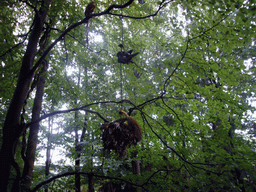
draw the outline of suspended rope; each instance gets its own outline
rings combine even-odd
[[[120,62],[120,87],[121,101],[123,100],[123,78],[122,69],[122,65]],[[121,48],[121,52],[123,51],[124,45],[123,47],[124,43],[123,30],[123,15],[122,17],[123,13],[123,11],[121,8],[121,14],[120,18],[121,22],[122,34],[121,38],[122,44],[118,46]],[[123,103],[121,103],[121,110],[123,107]],[[121,4],[123,4],[123,0],[121,0]]]
[[[124,38],[123,25],[123,16],[121,16],[121,17],[120,16],[121,22],[122,26],[121,24],[122,30],[122,39],[121,37],[122,42],[121,51],[123,51],[124,45]],[[121,11],[121,15],[122,15],[122,9]]]
[[[120,88],[121,100],[123,100],[123,87],[122,89],[123,85],[123,79],[122,70],[122,66],[120,62]],[[122,107],[122,102],[121,104],[121,109]]]
[[[122,31],[122,36],[121,41],[122,39],[122,44],[120,45],[123,45],[119,47],[121,47],[121,51],[123,51],[124,45],[124,39],[123,26],[123,9],[121,9],[121,16],[120,16]],[[121,4],[123,5],[123,0],[121,0]]]
[[[133,50],[125,51],[124,44],[124,32],[123,15],[123,9],[121,9],[121,13],[120,17],[121,23],[121,44],[117,45],[121,48],[121,51],[117,53],[118,61],[120,64],[120,86],[121,102],[123,99],[123,79],[122,64],[128,64],[133,63],[137,66],[133,61],[132,59],[137,55],[139,54],[139,52],[132,54]],[[121,4],[123,5],[123,0],[121,0]],[[121,108],[123,108],[122,103],[121,104]]]

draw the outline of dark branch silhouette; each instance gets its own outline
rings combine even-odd
[[[32,75],[40,65],[47,55],[52,49],[59,41],[63,40],[64,36],[67,35],[68,32],[77,27],[88,22],[88,20],[94,17],[98,17],[103,15],[107,15],[107,14],[116,16],[120,16],[122,15],[110,13],[111,10],[116,9],[122,9],[127,7],[132,4],[134,0],[129,0],[128,2],[122,5],[113,4],[104,11],[99,13],[94,13],[87,16],[82,20],[76,23],[75,23],[69,27],[64,31],[62,33],[46,50],[39,59],[31,70],[29,74],[30,75]],[[170,1],[162,0],[161,4],[159,6],[158,10],[153,14],[147,16],[141,17],[124,16],[122,17],[127,17],[133,19],[143,19],[148,18],[154,16],[156,16],[161,9],[167,4],[173,1],[173,0]]]
[[[43,181],[40,183],[35,187],[31,190],[31,192],[35,192],[42,187],[42,186],[47,184],[56,179],[61,178],[67,176],[78,174],[83,175],[88,175],[90,174],[94,176],[95,177],[107,179],[112,179],[121,181],[134,186],[141,187],[145,190],[146,190],[143,186],[136,184],[126,180],[120,178],[107,176],[99,175],[91,173],[85,172],[67,172],[65,173],[59,174],[52,177],[44,181]]]
[[[28,127],[35,123],[39,122],[47,118],[58,114],[62,114],[71,112],[81,110],[86,111],[90,113],[94,113],[98,115],[103,121],[108,122],[108,120],[107,120],[97,112],[96,111],[88,110],[87,108],[94,105],[102,104],[113,103],[117,104],[124,103],[128,103],[134,106],[136,106],[135,104],[128,100],[122,100],[120,101],[107,101],[97,102],[81,106],[82,107],[78,107],[66,110],[55,111],[51,113],[47,114],[32,122],[28,122],[30,123],[26,124],[26,127]]]

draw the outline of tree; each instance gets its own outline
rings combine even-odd
[[[1,166],[0,170],[6,176],[1,182],[0,188],[6,191],[10,173],[11,164],[16,170],[17,178],[20,173],[19,168],[14,159],[17,143],[19,138],[25,130],[25,126],[23,122],[20,123],[20,117],[22,108],[25,102],[31,81],[34,73],[31,69],[33,66],[34,59],[36,54],[36,49],[43,27],[46,17],[50,1],[45,1],[38,11],[36,11],[33,23],[34,23],[33,28],[29,37],[27,48],[23,58],[18,81],[12,100],[8,109],[3,128],[3,132],[1,152],[0,151],[1,156],[0,160]]]
[[[26,131],[29,127],[30,131],[38,130],[38,123],[60,114],[64,120],[58,124],[62,127],[62,145],[70,152],[65,158],[73,159],[80,168],[74,171],[65,171],[65,167],[60,167],[59,174],[46,179],[36,186],[32,179],[33,191],[56,179],[76,174],[76,187],[86,187],[85,182],[93,178],[95,186],[120,188],[124,183],[127,190],[135,187],[145,190],[197,190],[212,191],[210,184],[214,183],[214,190],[222,190],[244,191],[253,189],[255,154],[236,131],[241,128],[250,106],[246,101],[254,89],[243,82],[253,80],[253,75],[245,68],[244,59],[247,52],[248,58],[253,57],[246,48],[253,46],[254,36],[254,4],[250,2],[232,1],[217,2],[209,1],[194,1],[178,2],[170,0],[164,0],[157,2],[128,0],[116,5],[120,1],[106,1],[96,2],[97,7],[94,13],[84,18],[83,13],[88,2],[50,1],[34,1],[4,2],[1,14],[1,21],[5,21],[1,31],[1,44],[4,49],[0,52],[2,77],[1,85],[9,91],[1,92],[1,100],[2,144],[0,154],[0,172],[7,176],[1,181],[0,188],[7,192],[11,187],[13,191],[25,190],[31,186],[21,179],[21,170],[25,179],[27,170],[33,171],[35,155],[35,142],[31,151],[33,155],[26,155],[30,163],[29,167],[20,157],[20,151],[24,156],[24,148],[20,147],[22,134],[24,142],[28,139],[27,153],[30,140]],[[128,112],[142,126],[143,136],[142,144],[127,149],[127,158],[124,162],[117,158],[113,151],[110,158],[102,157],[101,124],[119,118],[117,112],[121,108]],[[41,114],[37,111],[35,118],[31,119],[34,82],[40,77],[45,78],[45,90]],[[120,50],[125,52],[134,49],[133,53],[140,52],[133,59],[134,63],[127,64],[117,63],[116,55]],[[130,168],[132,162],[140,162],[141,176],[134,174]],[[89,20],[89,45],[85,37],[86,25]],[[18,76],[12,77],[18,66],[17,62],[21,64]],[[92,38],[99,33],[103,40],[98,42]],[[84,117],[86,112],[87,126],[84,130]],[[41,69],[46,69],[48,73],[41,73]],[[77,134],[82,132],[80,142]],[[19,12],[23,8],[27,12]],[[14,23],[18,23],[18,27],[14,27]],[[117,46],[123,44],[123,49]],[[37,129],[32,128],[37,124]]]

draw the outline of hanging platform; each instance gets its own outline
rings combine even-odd
[[[139,52],[132,54],[132,51],[134,50],[131,50],[127,52],[125,51],[121,51],[117,53],[118,61],[119,63],[126,64],[133,63],[132,59],[137,55],[139,54]]]

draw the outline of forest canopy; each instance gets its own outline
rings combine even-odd
[[[256,189],[255,116],[254,112],[256,51],[255,43],[256,1],[228,0],[219,1],[209,0],[157,0],[97,0],[93,1],[83,0],[1,0],[0,5],[0,132],[0,173],[5,176],[0,182],[0,190],[5,191],[87,191],[91,192],[98,191],[173,191],[252,191]]]

